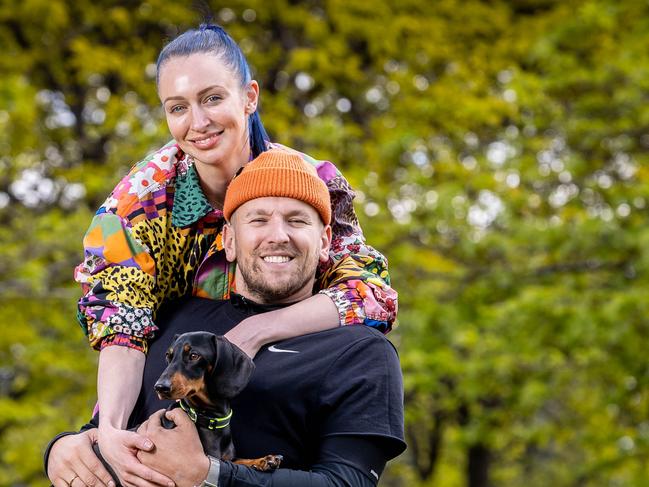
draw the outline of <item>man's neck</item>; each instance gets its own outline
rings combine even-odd
[[[235,284],[237,294],[257,304],[265,306],[284,305],[290,305],[304,300],[312,296],[313,283],[290,295],[270,300],[264,296],[249,289],[240,273],[235,270]]]

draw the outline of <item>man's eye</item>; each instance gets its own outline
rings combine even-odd
[[[197,360],[201,357],[200,356],[198,353],[192,352],[189,355],[189,359],[193,361]]]

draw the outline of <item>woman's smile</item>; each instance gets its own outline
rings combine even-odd
[[[224,130],[217,132],[213,132],[207,135],[202,136],[188,139],[197,149],[202,150],[208,150],[212,148],[218,144],[220,137],[224,132]]]

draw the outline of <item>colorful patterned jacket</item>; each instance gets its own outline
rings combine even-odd
[[[156,311],[164,300],[188,294],[215,299],[227,299],[233,284],[234,264],[227,262],[221,240],[224,221],[222,212],[211,207],[201,189],[191,157],[186,155],[172,142],[135,165],[116,187],[97,212],[84,238],[85,259],[75,270],[75,278],[82,286],[84,294],[80,300],[78,317],[92,347],[99,349],[109,345],[123,345],[146,352],[148,340],[154,336]],[[329,262],[318,269],[317,289],[331,298],[338,308],[341,325],[363,324],[375,327],[386,333],[390,330],[397,313],[397,294],[390,286],[386,258],[366,244],[352,205],[354,194],[348,182],[331,162],[316,160],[299,152],[305,160],[314,165],[329,188],[332,202],[332,243]],[[294,151],[278,144],[269,144],[270,147]]]

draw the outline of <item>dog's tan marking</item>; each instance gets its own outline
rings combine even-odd
[[[248,466],[260,471],[270,471],[278,468],[283,458],[281,455],[267,455],[267,456],[255,459],[238,459],[234,460],[234,463],[246,466]]]

